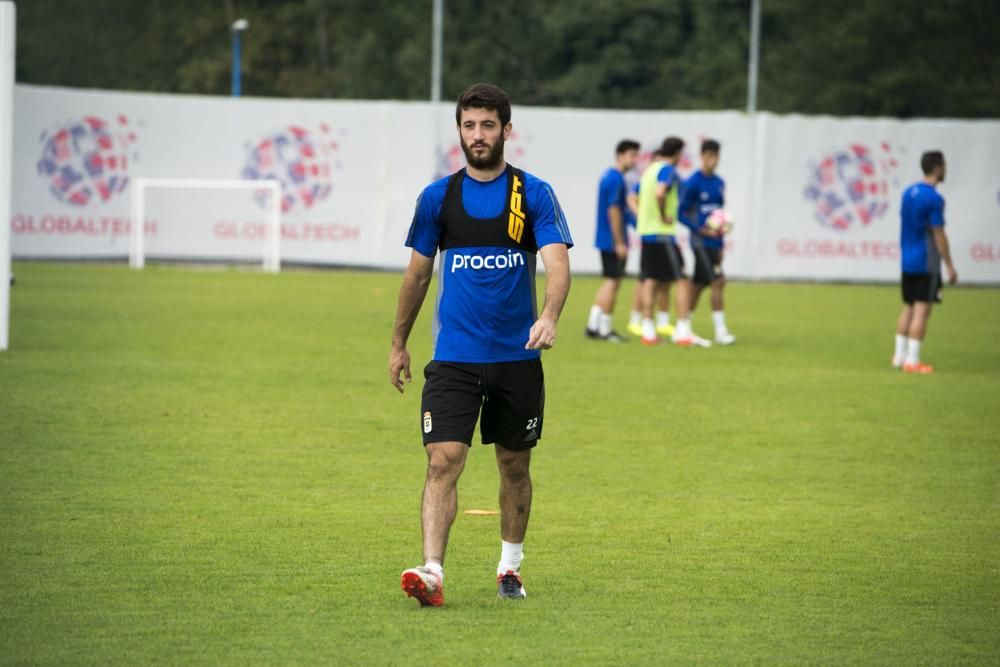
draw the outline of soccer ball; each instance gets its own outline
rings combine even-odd
[[[723,234],[729,234],[732,228],[733,221],[730,215],[724,209],[716,209],[711,212],[706,221],[707,226],[712,230],[719,231]]]

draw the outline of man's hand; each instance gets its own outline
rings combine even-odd
[[[953,266],[947,266],[948,278],[948,284],[952,285],[956,284],[958,279],[958,275],[956,271]]]
[[[622,260],[627,259],[628,252],[628,248],[627,244],[623,242],[615,243],[615,252],[618,258]]]
[[[556,335],[556,324],[554,320],[546,317],[540,317],[531,328],[529,334],[529,339],[524,349],[535,350],[543,350],[552,348],[554,344]]]
[[[412,377],[410,369],[410,355],[405,347],[393,347],[390,354],[389,363],[389,379],[391,384],[402,394],[404,391],[404,376],[406,383],[412,382]]]

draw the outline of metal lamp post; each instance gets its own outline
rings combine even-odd
[[[250,23],[244,18],[239,18],[231,24],[232,46],[231,95],[238,98],[241,94],[241,36],[244,31],[248,29]]]

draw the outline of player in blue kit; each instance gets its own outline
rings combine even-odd
[[[723,208],[725,203],[725,183],[715,172],[719,161],[720,145],[716,140],[708,139],[701,144],[701,169],[690,176],[686,182],[679,206],[679,219],[690,229],[690,244],[695,261],[691,290],[690,309],[693,314],[703,289],[709,287],[716,342],[722,345],[729,345],[735,342],[735,337],[728,331],[723,308],[723,292],[726,280],[722,269],[724,250],[724,240],[721,234],[706,224],[709,215],[715,210]]]
[[[568,250],[573,244],[565,217],[549,184],[504,162],[504,142],[512,133],[510,101],[505,92],[491,84],[476,84],[463,91],[456,108],[456,122],[468,167],[426,187],[419,198],[405,245],[413,249],[399,295],[389,362],[389,380],[401,393],[411,377],[407,340],[428,290],[436,254],[440,252],[433,327],[435,343],[433,360],[425,367],[420,421],[428,463],[422,503],[424,565],[403,571],[401,588],[424,606],[443,605],[444,558],[450,529],[457,512],[457,485],[481,413],[480,428],[483,444],[493,444],[500,477],[500,511],[501,555],[496,578],[500,598],[525,598],[520,569],[532,495],[529,466],[532,449],[542,435],[545,394],[540,351],[555,344],[557,323],[570,287]],[[538,315],[535,291],[536,255],[540,253],[547,273],[544,307]]]
[[[625,266],[628,254],[628,233],[626,228],[629,211],[627,200],[628,188],[624,174],[634,167],[640,146],[638,142],[626,139],[619,142],[616,147],[615,164],[604,172],[599,184],[595,244],[601,255],[603,281],[597,292],[591,308],[585,333],[586,337],[613,342],[622,342],[626,340],[612,328],[613,312],[621,281],[625,274]]]
[[[940,151],[928,151],[921,156],[921,167],[924,174],[924,180],[905,189],[902,200],[900,245],[902,269],[902,296],[904,305],[897,323],[894,354],[892,364],[908,373],[929,374],[934,368],[920,361],[920,351],[933,304],[940,302],[941,276],[941,262],[947,268],[949,285],[957,283],[957,274],[951,258],[948,239],[944,230],[944,199],[936,190],[937,185],[944,181],[946,168],[944,157]]]

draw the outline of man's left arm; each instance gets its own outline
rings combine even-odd
[[[548,244],[539,249],[547,274],[545,292],[545,299],[542,313],[530,329],[528,342],[525,349],[549,349],[554,345],[558,320],[568,295],[571,282],[567,244],[557,242]]]
[[[947,269],[948,283],[953,285],[957,282],[958,276],[951,257],[949,242],[943,226],[932,226],[932,230],[933,238],[939,254]]]
[[[930,218],[930,224],[934,241],[940,256],[946,267],[948,274],[948,280],[949,284],[956,284],[958,276],[952,261],[950,250],[950,245],[944,229],[945,222],[944,217],[944,202],[943,198],[938,197],[932,206]]]

